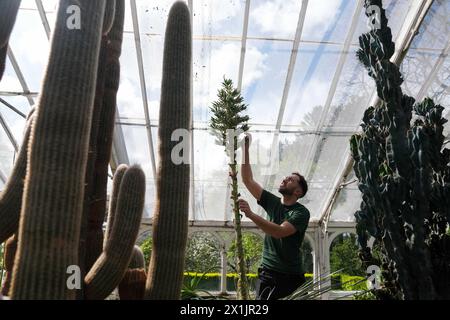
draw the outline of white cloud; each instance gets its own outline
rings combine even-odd
[[[217,1],[203,0],[194,1],[194,12],[210,17],[213,20],[215,24],[224,22],[232,17],[237,16],[245,8],[240,0]]]
[[[310,1],[309,0],[306,16],[303,32],[303,37],[313,37],[317,35],[321,36],[324,32],[329,27],[331,23],[334,23],[335,17],[338,13],[338,9],[341,4],[342,0],[331,0],[321,1],[314,0]]]
[[[196,60],[194,66],[194,94],[195,104],[204,106],[208,105],[217,98],[217,91],[220,87],[224,76],[232,79],[235,85],[237,85],[237,80],[241,48],[240,43],[226,43],[218,47],[212,49],[210,55],[204,55],[209,57],[209,59]],[[243,89],[249,86],[262,77],[267,67],[264,62],[268,56],[252,46],[247,48],[243,81]],[[202,56],[200,53],[197,57]]]
[[[259,6],[255,7],[251,12],[252,22],[255,22],[263,33],[269,33],[274,36],[287,37],[291,35],[292,36],[297,24],[299,8],[299,0],[276,0],[274,1],[270,1],[258,2]]]
[[[273,36],[284,37],[294,37],[301,6],[299,0],[275,0],[273,1],[266,1],[253,9],[251,13],[252,22],[256,23],[262,32]],[[305,22],[304,23],[303,36],[308,35],[321,34],[328,26],[338,12],[338,8],[342,0],[328,0],[324,1],[314,0],[310,0],[308,5]]]

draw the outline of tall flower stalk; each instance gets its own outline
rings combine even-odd
[[[248,131],[249,127],[247,123],[250,117],[241,114],[248,108],[243,102],[244,100],[239,91],[233,87],[233,82],[229,79],[223,79],[222,87],[218,92],[218,100],[213,103],[210,109],[213,115],[211,119],[210,126],[217,138],[217,143],[224,146],[229,160],[229,165],[231,180],[231,197],[233,206],[234,220],[234,225],[236,236],[236,261],[238,276],[238,284],[237,289],[238,299],[243,300],[249,299],[249,288],[247,279],[241,227],[241,219],[242,215],[239,212],[238,200],[239,196],[238,188],[237,173],[236,151],[238,147],[238,138],[239,134]]]

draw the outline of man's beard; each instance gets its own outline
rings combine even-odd
[[[293,190],[290,190],[286,188],[281,187],[280,186],[278,190],[279,192],[280,193],[285,196],[292,196],[294,192]]]

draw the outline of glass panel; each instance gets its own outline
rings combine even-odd
[[[336,66],[339,58],[341,47],[326,45],[317,45],[305,44],[300,46],[293,78],[284,116],[282,129],[288,130],[290,124],[300,126],[305,129],[314,130],[320,117],[321,111],[326,100]]]
[[[122,126],[122,128],[126,145],[129,159],[131,165],[136,164],[141,166],[145,174],[147,183],[146,188],[145,214],[151,215],[153,211],[155,194],[153,184],[154,186],[153,173],[151,164],[149,148],[147,140],[147,136],[145,127],[139,126]]]
[[[249,19],[248,36],[253,37],[273,38],[294,39],[301,6],[301,1],[293,0],[282,0],[270,1],[264,0],[262,1],[255,1],[251,2]]]
[[[3,129],[4,128],[0,126],[0,169],[7,178],[10,174],[13,166],[14,156],[14,149],[8,137]]]
[[[194,92],[193,103],[194,121],[199,122],[207,122],[210,118],[209,108],[213,101],[217,100],[217,91],[221,86],[224,76],[233,80],[235,87],[237,84],[237,80],[241,46],[239,42],[219,41],[206,41],[197,40],[193,42],[193,88]]]
[[[15,138],[18,144],[20,145],[22,141],[23,133],[25,125],[25,119],[21,116],[15,112],[4,105],[0,101],[0,111],[2,115],[7,123]],[[1,97],[6,101],[13,106],[26,115],[29,113],[30,107],[27,99],[21,96],[15,96],[13,97],[9,96],[7,97]]]
[[[3,75],[2,79],[0,82],[0,91],[15,92],[21,92],[23,91],[21,85],[11,64],[9,59],[7,57],[6,62],[5,71]]]
[[[246,55],[243,76],[243,95],[245,103],[249,105],[247,110],[250,117],[250,123],[276,124],[278,115],[286,79],[287,71],[292,50],[292,43],[287,42],[249,40]]]
[[[411,48],[408,52],[408,54],[403,61],[401,66],[401,70],[404,80],[402,87],[404,91],[404,93],[413,96],[415,98],[426,81],[431,72],[439,57],[439,53],[431,51],[422,51],[415,49]]]
[[[307,182],[326,183],[331,184],[334,180],[337,171],[340,167],[341,163],[336,159],[342,159],[349,142],[349,137],[323,135],[316,148],[313,161],[313,165],[311,167],[311,171],[309,175],[312,178]]]
[[[352,48],[348,55],[337,85],[336,91],[332,100],[331,106],[326,117],[325,126],[332,127],[339,131],[353,131],[357,129],[364,112],[370,102],[375,85],[373,79],[369,77],[365,69],[356,57],[356,51]]]
[[[195,190],[194,194],[195,198],[195,220],[214,220],[223,221],[224,217],[226,193],[226,188],[228,176],[228,169],[226,156],[223,147],[215,144],[215,139],[207,130],[194,130],[194,175],[194,182]]]
[[[37,92],[40,90],[41,82],[44,75],[46,65],[47,65],[50,46],[43,26],[39,14],[37,10],[29,10],[21,9],[18,14],[14,28],[10,38],[9,44],[19,65],[30,91]]]
[[[161,89],[163,56],[164,36],[153,36],[141,35],[141,43],[143,55],[143,66],[146,83],[147,94],[150,118],[153,122],[159,120],[159,113]]]
[[[122,118],[127,118],[132,120],[143,119],[144,115],[141,91],[140,86],[139,75],[135,45],[134,36],[131,34],[124,34],[123,40],[122,53],[120,58],[121,70],[121,76],[117,102],[120,116]]]
[[[329,0],[327,1],[309,1],[305,21],[302,38],[301,40],[328,43],[343,43],[348,32],[355,9],[357,1],[337,0]]]
[[[450,14],[450,2],[445,0],[434,1],[425,18],[416,37],[414,39],[411,45],[411,48],[418,49],[430,49],[441,50],[445,48],[449,41],[450,23],[448,18]]]
[[[243,24],[245,8],[245,0],[212,1],[208,0],[193,0],[194,10],[193,14],[194,18],[193,31],[194,36],[206,36],[219,35],[241,37],[242,35]]]

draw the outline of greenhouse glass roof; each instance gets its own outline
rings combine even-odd
[[[223,148],[214,144],[214,138],[208,130],[209,110],[224,76],[232,79],[241,90],[247,104],[253,141],[251,151],[255,179],[275,193],[281,178],[294,170],[304,174],[309,184],[309,193],[301,201],[310,209],[312,219],[324,218],[333,221],[353,221],[353,215],[360,203],[360,195],[351,167],[348,146],[349,137],[358,130],[364,110],[376,101],[373,82],[356,59],[355,53],[358,48],[358,36],[368,29],[362,0],[246,0],[188,0],[193,21],[192,117],[191,192],[190,220],[232,221],[229,197],[227,161]],[[164,30],[172,0],[127,0],[124,37],[121,61],[121,81],[118,96],[118,115],[111,165],[113,169],[120,163],[140,163],[147,176],[146,215],[151,218],[155,196],[155,171],[158,163],[157,144]],[[15,152],[20,145],[26,115],[37,99],[49,52],[49,38],[55,21],[57,0],[22,0],[21,8],[10,40],[5,74],[0,84],[0,191],[11,171]],[[404,78],[403,91],[419,100],[429,96],[445,107],[446,118],[450,118],[450,1],[442,0],[384,0],[384,4],[396,44],[395,62],[400,63]],[[251,200],[251,196],[242,188],[241,193],[244,198]],[[249,201],[252,207],[257,208],[256,201]],[[449,123],[445,132],[449,139]]]

